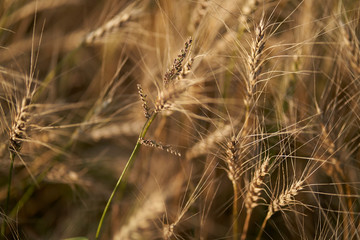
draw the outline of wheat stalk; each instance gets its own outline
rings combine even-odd
[[[95,238],[98,239],[100,235],[101,228],[107,212],[114,197],[122,182],[123,178],[125,178],[127,173],[133,162],[142,142],[144,143],[144,138],[149,129],[149,128],[159,112],[164,109],[164,107],[159,107],[159,105],[155,105],[155,110],[153,114],[148,118],[144,125],[133,150],[112,192],[108,200],[101,217],[97,229]],[[190,50],[192,39],[190,38],[185,44],[185,50],[182,48],[181,53],[174,61],[172,68],[168,70],[165,74],[164,81],[164,85],[167,86],[167,83],[172,82],[176,76],[177,78],[183,70],[183,66],[182,64],[187,55]],[[162,103],[162,106],[170,99],[173,99],[178,92],[173,87],[173,94],[169,94],[167,99],[161,99],[161,94],[159,103]],[[183,82],[182,80],[178,82]],[[180,91],[185,91],[184,89]]]

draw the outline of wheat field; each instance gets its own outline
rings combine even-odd
[[[55,239],[82,240],[91,239],[142,240],[161,239],[166,240],[217,239],[243,240],[254,239],[360,239],[360,2],[355,0],[114,0],[1,0],[0,5],[0,187],[1,239]]]

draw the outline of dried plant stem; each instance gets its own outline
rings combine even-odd
[[[247,232],[249,227],[250,219],[252,214],[252,210],[254,209],[250,208],[252,209],[248,209],[246,213],[247,214],[246,217],[243,227],[242,235],[241,236],[241,240],[245,240],[247,235]]]
[[[142,140],[145,136],[151,124],[158,114],[155,112],[146,122],[140,134],[136,144],[131,155],[128,160],[116,184],[112,192],[104,209],[100,220],[98,226],[96,234],[96,239],[98,239],[100,234],[101,228],[107,212],[114,196],[123,181],[128,170],[132,164],[139,149],[141,144],[141,138]]]
[[[233,202],[233,210],[232,214],[233,222],[232,220],[233,226],[233,240],[237,240],[238,238],[238,189],[236,181],[232,181],[234,197]]]
[[[261,226],[260,230],[256,239],[256,240],[260,240],[263,232],[267,223],[267,222],[270,218],[272,215],[272,213],[268,212],[268,213],[263,222]]]

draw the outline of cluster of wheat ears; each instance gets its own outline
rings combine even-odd
[[[360,2],[355,0],[105,0],[2,0],[0,4],[0,183],[1,239],[144,239],[360,239]]]

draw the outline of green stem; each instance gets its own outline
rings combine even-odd
[[[14,161],[15,157],[15,153],[12,151],[10,151],[10,165],[9,174],[8,183],[7,196],[5,206],[5,214],[9,213],[8,212],[10,198],[11,192],[11,187],[13,171]],[[3,217],[3,221],[1,227],[1,232],[2,236],[5,236],[5,225],[6,227],[5,217]]]
[[[100,234],[101,228],[107,212],[114,196],[121,184],[123,179],[125,176],[128,170],[132,164],[135,158],[136,153],[137,153],[140,146],[140,139],[144,137],[145,137],[146,134],[151,124],[157,115],[157,113],[154,113],[147,121],[144,125],[144,126],[140,134],[136,144],[131,155],[128,160],[111,194],[104,209],[100,220],[98,226],[96,234],[96,239],[98,239]]]

